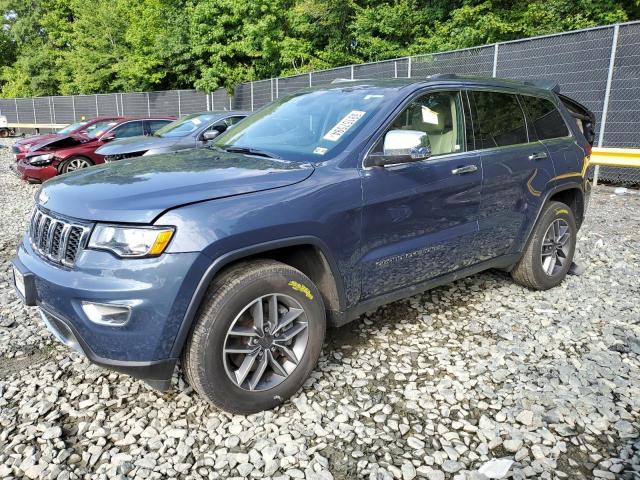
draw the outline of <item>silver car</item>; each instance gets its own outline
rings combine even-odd
[[[232,111],[208,112],[190,114],[164,126],[149,136],[139,136],[113,141],[100,148],[95,152],[105,156],[105,162],[111,162],[127,158],[152,155],[205,146],[219,135],[247,116],[250,112]]]

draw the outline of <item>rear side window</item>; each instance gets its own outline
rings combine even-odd
[[[173,121],[167,120],[149,120],[148,123],[148,128],[150,133],[154,133],[161,128],[172,122]]]
[[[475,106],[475,123],[477,147],[483,149],[527,143],[528,139],[524,114],[516,96],[512,94],[496,92],[472,91],[471,95]]]
[[[113,132],[116,138],[125,138],[135,136],[140,136],[144,134],[143,130],[142,121],[132,121],[134,122],[129,122],[115,128]]]
[[[543,140],[557,138],[565,137],[569,135],[568,129],[560,113],[552,102],[543,98],[528,96],[520,96],[539,140]]]

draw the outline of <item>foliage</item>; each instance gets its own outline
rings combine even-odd
[[[242,81],[292,74],[348,64],[471,46],[640,18],[640,0],[254,0],[250,2],[224,0],[0,0],[3,27],[0,31],[0,93],[4,97],[37,95],[152,90],[195,87],[209,91],[222,86],[229,88]]]

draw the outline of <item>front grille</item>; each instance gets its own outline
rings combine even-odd
[[[90,230],[89,226],[71,222],[57,218],[37,208],[34,212],[31,219],[29,230],[29,235],[32,246],[36,252],[45,258],[53,262],[68,266],[72,266],[84,246],[86,239]]]

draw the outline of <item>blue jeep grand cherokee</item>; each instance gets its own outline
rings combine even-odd
[[[221,136],[210,149],[190,150],[152,157],[147,161],[126,160],[65,175],[46,183],[39,193],[30,226],[13,261],[16,287],[26,304],[39,306],[43,321],[59,340],[83,353],[94,363],[142,378],[158,389],[167,388],[179,358],[190,384],[212,403],[230,412],[249,413],[274,407],[297,391],[311,372],[321,354],[326,324],[339,326],[380,305],[489,268],[507,269],[518,283],[533,289],[547,289],[561,283],[570,266],[589,195],[586,171],[593,135],[593,114],[549,85],[442,75],[423,80],[345,82],[299,92],[268,105]]]

